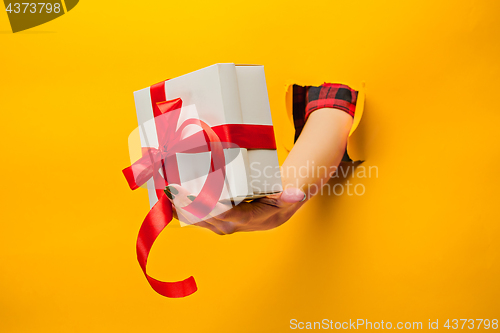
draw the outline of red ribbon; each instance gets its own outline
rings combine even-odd
[[[167,297],[175,298],[188,296],[198,290],[195,281],[192,276],[184,280],[175,282],[165,282],[157,280],[148,275],[146,271],[148,257],[152,246],[155,240],[172,219],[173,207],[163,190],[168,184],[181,184],[176,157],[176,153],[195,153],[211,151],[211,168],[206,180],[199,194],[190,204],[183,209],[201,219],[207,215],[213,210],[219,199],[223,189],[225,177],[225,160],[223,148],[269,149],[276,149],[272,125],[227,124],[212,127],[198,119],[187,119],[176,129],[183,101],[179,98],[166,102],[165,89],[165,82],[161,82],[150,87],[150,91],[157,134],[158,138],[159,148],[148,147],[143,149],[143,157],[123,171],[131,189],[135,190],[151,178],[154,180],[158,201],[152,208],[145,218],[139,231],[136,247],[138,261],[148,281],[153,289],[160,294]],[[186,138],[181,138],[181,133],[189,125],[195,125],[201,128],[199,132]],[[201,138],[206,145],[199,145]],[[161,168],[163,175],[159,172]]]

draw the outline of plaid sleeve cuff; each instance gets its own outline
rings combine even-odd
[[[341,84],[325,83],[319,87],[315,86],[305,86],[293,85],[293,113],[295,132],[295,141],[297,140],[310,114],[318,109],[325,108],[335,108],[344,111],[354,118],[356,104],[358,96],[358,91],[353,90],[349,86]]]

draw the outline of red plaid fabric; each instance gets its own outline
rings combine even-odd
[[[341,84],[324,83],[322,86],[305,86],[293,85],[293,115],[295,131],[295,142],[298,138],[305,124],[309,115],[315,110],[323,108],[334,108],[342,110],[354,117],[358,95],[358,91],[353,90],[349,86]],[[351,161],[346,152],[343,160],[347,161]]]

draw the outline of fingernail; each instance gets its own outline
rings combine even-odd
[[[167,186],[164,190],[165,193],[169,199],[174,200],[175,197],[174,194],[178,194],[178,190],[172,186]]]
[[[167,196],[170,200],[174,200],[175,197],[170,192],[169,190],[165,189],[164,191]]]
[[[173,194],[175,195],[179,193],[177,189],[174,187],[170,185],[171,186],[167,186],[166,189],[167,190]]]
[[[187,198],[192,201],[194,201],[196,198],[196,196],[190,195],[188,195]]]
[[[305,191],[302,190],[298,188],[294,188],[290,187],[291,188],[285,188],[281,195],[281,199],[285,201],[285,202],[294,203],[302,202],[306,200],[307,198]]]

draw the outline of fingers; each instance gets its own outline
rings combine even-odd
[[[224,235],[225,233],[213,225],[204,221],[195,222],[191,221],[183,214],[181,210],[180,210],[178,214],[177,211],[174,206],[174,217],[183,222],[187,224],[205,228],[219,235]]]
[[[212,211],[207,217],[204,221],[218,229],[223,234],[231,234],[237,231],[236,224],[232,221],[223,221],[219,219],[219,215],[224,214],[224,213],[233,209],[232,203],[226,203],[218,202]],[[195,198],[190,198],[193,199]]]
[[[222,212],[231,208],[231,206],[220,203],[218,203],[212,212],[205,220],[201,220],[197,217],[181,208],[190,204],[195,198],[194,196],[189,193],[186,189],[179,185],[175,184],[171,184],[164,190],[167,196],[173,204],[179,220],[185,223],[202,227],[204,227],[220,235],[228,234],[234,232],[234,227],[227,223],[223,223],[213,218],[213,213]]]
[[[179,185],[175,185],[171,184],[165,188],[165,192],[167,196],[173,204],[175,211],[177,212],[178,218],[181,221],[188,224],[193,224],[200,221],[199,219],[181,208],[187,206],[191,202],[188,198],[189,192]]]
[[[306,194],[301,190],[297,188],[287,188],[281,193],[275,194],[249,202],[243,202],[233,207],[230,205],[219,202],[208,216],[203,221],[181,208],[190,204],[195,198],[186,189],[178,185],[174,184],[168,186],[165,192],[175,206],[180,221],[206,228],[220,235],[233,233],[237,231],[241,231],[260,230],[260,224],[264,223],[269,220],[276,219],[271,217],[275,214],[286,217],[288,215],[289,208],[293,207],[291,214],[301,206],[296,204],[303,203],[306,199]]]
[[[253,203],[242,202],[228,210],[219,209],[216,215],[214,213],[214,219],[223,222],[232,222],[245,223],[250,220],[254,210]]]
[[[263,219],[277,212],[282,209],[290,207],[298,203],[304,202],[306,198],[306,194],[301,190],[297,188],[287,188],[281,193],[275,194],[249,202],[243,202],[229,210],[215,217],[223,221],[238,221],[246,224],[249,220],[256,218]]]
[[[188,217],[192,224],[200,221],[200,219],[182,209],[191,203],[196,197],[191,194],[188,190],[181,186],[176,184],[172,184],[166,187],[165,192],[169,198],[174,204],[178,211],[182,211],[185,216]],[[218,201],[215,206],[212,210],[208,216],[209,218],[215,216],[228,210],[232,208],[231,204],[225,204]]]

